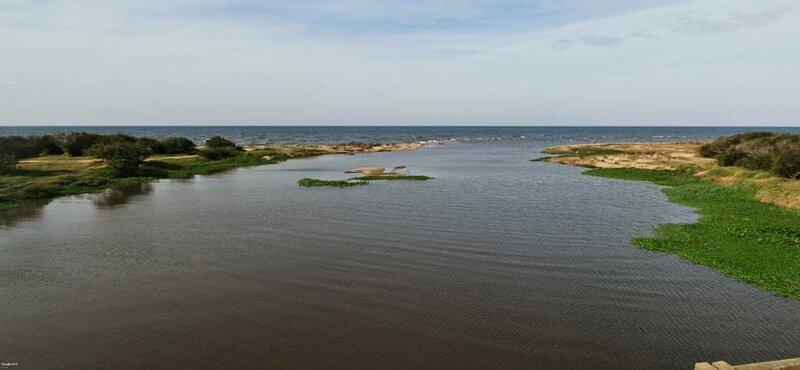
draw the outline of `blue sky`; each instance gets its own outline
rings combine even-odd
[[[417,125],[800,125],[800,39],[800,5],[791,0],[495,0],[301,0],[291,1],[219,0],[0,0],[0,124],[164,124]]]

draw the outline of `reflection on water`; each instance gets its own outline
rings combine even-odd
[[[111,209],[126,203],[134,196],[149,194],[153,189],[152,184],[148,183],[137,184],[106,189],[96,194],[77,195],[60,199],[90,199],[93,205],[98,209]],[[14,226],[20,222],[37,218],[42,216],[43,209],[51,200],[43,200],[35,202],[29,203],[22,206],[8,210],[0,211],[0,228],[6,228]]]
[[[0,211],[0,229],[7,227],[11,227],[23,220],[32,219],[37,217],[41,214],[43,207],[50,201],[43,201],[30,203],[13,209]]]
[[[138,184],[107,189],[93,197],[92,201],[94,205],[101,209],[106,208],[112,208],[127,203],[131,197],[147,194],[151,192],[153,188],[150,183],[143,183]]]

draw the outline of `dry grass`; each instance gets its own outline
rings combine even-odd
[[[639,143],[571,145],[549,148],[544,153],[567,155],[578,152],[599,151],[620,151],[625,153],[588,156],[569,156],[549,158],[545,161],[571,165],[596,168],[622,168],[652,170],[678,170],[692,173],[697,177],[715,182],[722,185],[746,187],[754,191],[761,202],[774,204],[800,210],[800,181],[783,178],[765,171],[749,170],[739,167],[722,167],[717,165],[714,159],[700,157],[696,152],[703,143]]]
[[[570,145],[546,149],[543,153],[568,155],[573,153],[618,151],[625,153],[587,156],[568,156],[551,158],[546,161],[572,165],[599,168],[630,168],[654,170],[674,170],[688,167],[704,169],[714,166],[714,159],[703,158],[697,155],[697,150],[702,143],[671,143],[642,143]]]

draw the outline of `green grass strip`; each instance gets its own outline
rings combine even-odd
[[[678,172],[668,171],[629,169],[592,169],[583,173],[591,176],[650,182],[668,187],[663,190],[670,201],[695,208],[701,217],[696,224],[668,224],[659,226],[653,238],[637,238],[632,243],[646,249],[674,254],[690,261],[712,267],[727,275],[783,296],[800,299],[800,211],[759,202],[753,190],[741,187],[720,185]]]

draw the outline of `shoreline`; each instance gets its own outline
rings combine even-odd
[[[675,255],[689,261],[716,269],[725,275],[785,297],[800,299],[800,272],[796,269],[800,264],[800,212],[797,207],[800,196],[800,181],[783,179],[763,171],[752,171],[734,167],[722,167],[690,151],[692,147],[700,147],[698,143],[647,143],[631,144],[597,144],[548,148],[544,153],[557,154],[540,161],[586,167],[585,175],[624,180],[645,181],[661,185],[669,201],[694,208],[700,217],[696,222],[687,224],[663,224],[657,227],[653,237],[637,238],[631,242],[641,248]],[[767,197],[777,190],[783,191],[780,197]]]
[[[244,146],[244,155],[216,160],[206,160],[196,155],[161,155],[153,156],[145,160],[138,175],[130,177],[115,177],[106,167],[102,160],[88,157],[71,157],[63,155],[36,157],[20,161],[17,169],[14,173],[0,177],[0,212],[13,209],[34,203],[48,202],[62,196],[95,193],[114,187],[153,182],[162,179],[184,179],[199,175],[207,175],[238,168],[274,164],[297,158],[307,158],[335,154],[354,154],[418,150],[426,146],[420,143],[372,144],[351,143],[335,145],[291,145],[269,146]]]

